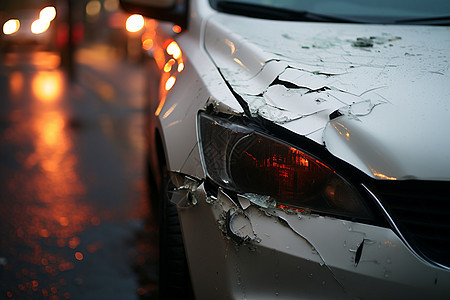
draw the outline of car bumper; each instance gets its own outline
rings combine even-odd
[[[429,264],[410,251],[391,229],[325,217],[288,212],[274,208],[264,208],[238,200],[233,200],[219,189],[217,198],[208,197],[203,186],[199,187],[192,189],[183,189],[173,194],[172,201],[177,204],[193,283],[197,299],[265,299],[277,297],[284,299],[313,298],[353,298],[370,299],[384,297],[400,299],[409,299],[427,297],[447,299],[450,295],[450,272]],[[215,263],[205,265],[206,261]]]

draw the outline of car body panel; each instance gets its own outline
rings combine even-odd
[[[373,178],[384,179],[407,179],[450,180],[450,154],[447,150],[447,141],[442,135],[450,130],[450,122],[444,122],[449,111],[450,104],[447,100],[450,95],[450,31],[448,27],[422,26],[335,24],[260,20],[220,14],[209,20],[206,30],[205,47],[231,87],[245,99],[254,115],[259,115],[303,136],[325,145],[331,153],[355,166]],[[338,109],[342,116],[330,122],[329,115]]]
[[[175,40],[182,51],[183,69],[172,68],[165,74],[159,67],[159,93],[152,92],[151,132],[159,132],[167,166],[172,176],[177,178],[170,200],[177,205],[194,292],[197,299],[317,299],[378,299],[382,297],[400,299],[425,298],[449,299],[450,295],[450,273],[448,268],[434,265],[417,255],[395,229],[331,217],[307,214],[297,211],[262,206],[240,195],[234,198],[220,188],[216,196],[207,193],[199,143],[197,116],[201,111],[232,116],[263,118],[300,136],[305,137],[374,179],[450,179],[450,171],[446,139],[442,137],[450,128],[445,116],[448,109],[450,36],[448,27],[364,25],[268,21],[222,14],[212,10],[206,0],[190,0],[189,30],[176,36],[167,35],[166,40]],[[176,81],[172,88],[165,89],[166,80],[173,76]],[[148,155],[156,156],[151,147]],[[172,58],[166,53],[166,63]],[[408,132],[409,137],[402,136],[402,132]]]
[[[314,298],[353,299],[357,298],[372,299],[383,297],[405,299],[415,298],[419,295],[426,295],[432,298],[445,299],[450,293],[447,283],[450,279],[450,272],[429,265],[419,258],[406,247],[396,234],[389,229],[326,217],[306,215],[250,205],[245,209],[241,209],[222,191],[216,199],[206,197],[205,189],[201,186],[191,191],[198,203],[190,206],[180,205],[188,199],[186,190],[175,192],[173,201],[178,205],[194,287],[197,299],[271,299],[277,297],[283,299]],[[233,234],[244,237],[250,237],[247,242],[237,243]],[[227,226],[227,214],[231,211],[231,220]],[[203,264],[199,261],[214,262]]]

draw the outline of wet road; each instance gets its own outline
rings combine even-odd
[[[116,57],[111,49],[102,44],[80,49],[77,53],[76,81],[69,84],[64,73],[58,68],[60,57],[50,52],[14,52],[2,57],[0,70],[0,299],[153,299],[157,297],[156,273],[157,239],[148,203],[147,188],[143,167],[144,142],[142,133],[144,105],[142,93],[144,80],[142,70],[135,64],[126,63]]]

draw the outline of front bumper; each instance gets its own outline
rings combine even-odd
[[[203,185],[190,189],[183,189],[173,193],[172,202],[177,203],[192,280],[197,299],[265,299],[278,297],[283,299],[316,298],[336,299],[340,298],[349,299],[361,298],[368,299],[384,297],[399,299],[415,299],[429,297],[436,299],[447,299],[450,295],[450,272],[427,263],[409,250],[391,229],[325,217],[289,212],[274,208],[263,208],[238,199],[233,200],[219,188],[218,196],[213,198],[207,196]]]

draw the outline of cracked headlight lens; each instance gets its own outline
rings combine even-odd
[[[313,156],[278,140],[247,127],[216,116],[211,116],[201,113],[199,117],[199,126],[200,144],[204,169],[208,177],[217,184],[227,189],[240,194],[254,194],[266,196],[275,200],[277,206],[283,208],[306,209],[323,213],[354,218],[371,219],[372,216],[356,189],[332,169]]]

